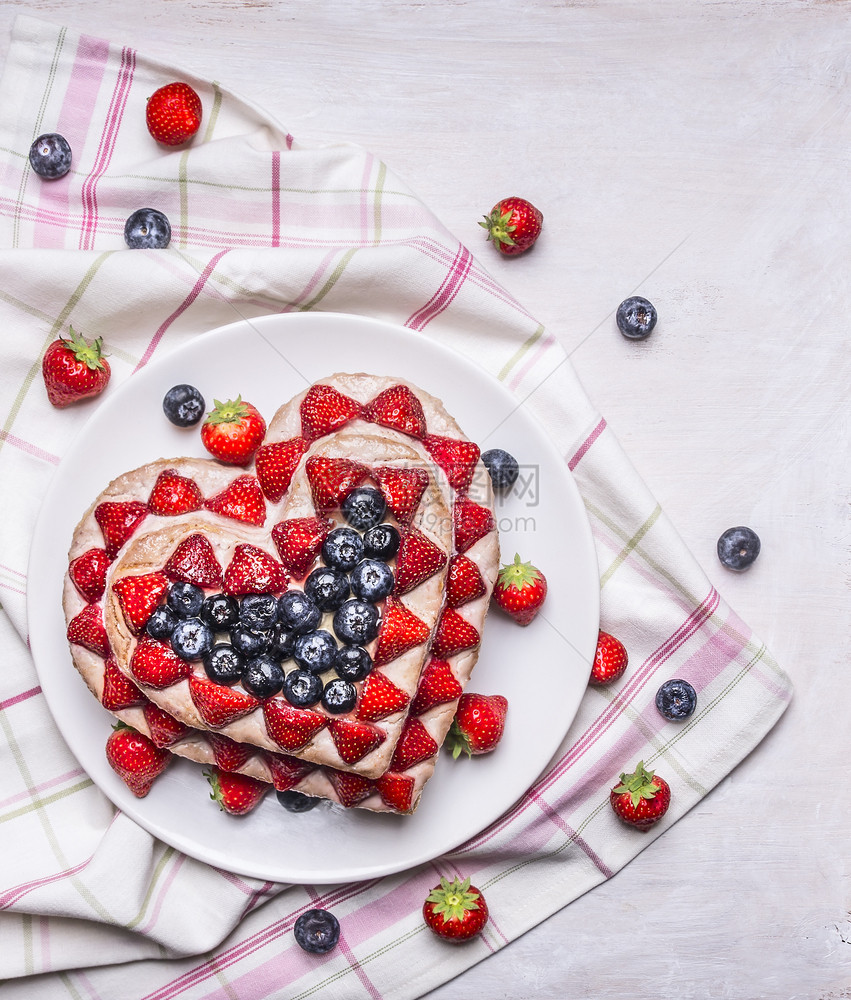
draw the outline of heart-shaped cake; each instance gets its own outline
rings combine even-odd
[[[500,560],[491,484],[478,452],[439,400],[406,381],[362,374],[336,374],[311,386],[278,409],[251,464],[241,469],[212,459],[160,459],[118,477],[98,496],[74,531],[63,598],[72,659],[94,695],[118,718],[176,755],[350,806],[407,813],[415,809],[478,656],[482,630]]]

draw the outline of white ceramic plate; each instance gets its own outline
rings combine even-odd
[[[406,869],[453,849],[491,824],[529,788],[559,748],[586,687],[598,630],[599,586],[595,552],[584,508],[566,465],[542,429],[506,389],[476,365],[418,334],[369,318],[329,313],[272,315],[219,328],[153,362],[103,401],[60,465],[42,507],[32,548],[28,582],[30,643],[45,695],[62,735],[85,770],[114,804],[155,836],[191,856],[232,872],[280,882],[328,883],[371,878]],[[161,400],[171,385],[186,381],[198,386],[208,402],[244,395],[269,419],[279,406],[316,379],[341,371],[366,371],[408,379],[440,398],[481,450],[501,446],[519,458],[523,467],[519,482],[497,507],[503,562],[518,552],[545,570],[550,590],[544,612],[529,626],[521,629],[497,611],[488,616],[479,660],[469,690],[506,695],[510,705],[505,734],[495,753],[472,759],[441,758],[414,815],[405,818],[324,804],[302,815],[285,812],[271,793],[250,816],[234,819],[213,806],[199,765],[177,758],[145,799],[136,799],[105,762],[104,745],[114,719],[92,696],[70,662],[60,595],[73,528],[94,498],[114,476],[159,457],[206,456],[197,428],[177,429],[162,415]]]

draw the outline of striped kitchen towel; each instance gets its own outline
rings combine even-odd
[[[131,48],[25,17],[18,19],[0,87],[0,468],[4,508],[0,526],[0,727],[0,978],[9,997],[252,997],[415,998],[474,964],[616,872],[678,819],[749,753],[778,719],[790,699],[791,685],[762,643],[714,590],[584,394],[559,344],[374,156],[350,144],[304,147],[273,119],[218,85],[153,61]],[[282,885],[237,876],[201,863],[158,841],[112,807],[70,754],[51,719],[27,646],[27,557],[40,501],[70,443],[98,402],[56,411],[47,402],[39,371],[45,346],[71,326],[105,340],[113,372],[110,394],[142,366],[205,331],[233,320],[296,310],[323,310],[369,315],[395,322],[471,357],[512,390],[543,422],[575,477],[592,526],[601,578],[602,626],[625,640],[631,667],[617,684],[589,690],[554,763],[499,821],[447,856],[403,873],[369,881],[329,886]],[[419,907],[440,874],[467,874],[487,895],[492,917],[482,937],[460,948],[447,947],[424,928]],[[674,792],[670,813],[646,835],[620,825],[608,807],[608,791],[620,771],[641,759],[666,774]],[[206,110],[201,132],[187,148],[168,151],[152,142],[143,125],[146,97],[175,78],[196,87]],[[340,945],[323,958],[305,955],[290,931],[299,913],[315,905],[332,908],[343,926]],[[169,250],[146,253],[123,248],[123,221],[140,205],[155,205],[170,217],[174,236]],[[48,130],[65,134],[75,152],[72,172],[59,182],[41,183],[26,161],[32,139]],[[659,683],[673,676],[687,677],[699,691],[699,710],[684,724],[667,723],[652,704]]]

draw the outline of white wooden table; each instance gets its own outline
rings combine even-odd
[[[623,872],[430,997],[434,1000],[473,998],[764,998],[822,1000],[851,997],[851,801],[846,778],[851,757],[851,613],[851,442],[849,317],[851,94],[851,3],[820,0],[655,0],[433,0],[429,3],[370,0],[145,0],[6,0],[0,7],[0,60],[16,13],[23,12],[110,37],[222,82],[275,114],[302,143],[354,140],[384,159],[492,269],[493,274],[562,340],[590,394],[717,587],[766,642],[796,683],[796,699],[779,725],[754,754],[666,836]],[[505,261],[484,245],[477,221],[499,197],[525,195],[545,212],[545,232],[533,254]],[[747,575],[729,574],[715,560],[715,540],[724,527],[748,523],[762,535],[763,555]],[[629,343],[617,333],[612,315],[620,300],[637,291],[653,300],[661,313],[657,330],[646,343]]]

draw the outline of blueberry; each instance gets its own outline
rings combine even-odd
[[[691,684],[681,679],[673,679],[664,682],[657,692],[655,700],[656,706],[659,711],[666,719],[679,721],[688,717],[695,711],[697,698],[695,690]]]
[[[357,599],[353,599],[343,603],[335,613],[333,619],[333,625],[334,631],[339,639],[346,644],[363,645],[375,638],[379,629],[379,612],[375,605]]]
[[[341,511],[347,522],[353,527],[362,531],[372,527],[381,521],[386,511],[386,503],[382,494],[379,490],[369,487],[360,487],[353,490],[345,499],[341,505]]]
[[[277,791],[276,796],[278,801],[287,811],[295,813],[302,813],[311,810],[320,804],[320,799],[314,796],[307,795],[292,789],[288,789],[283,791]]]
[[[511,489],[519,475],[519,465],[516,459],[507,451],[500,449],[491,449],[481,454],[481,459],[488,471],[493,488],[496,492],[503,493]]]
[[[267,655],[263,654],[247,661],[242,677],[242,684],[247,692],[260,699],[269,698],[281,690],[284,680],[284,673],[279,663]]]
[[[292,656],[294,649],[295,641],[297,637],[295,633],[286,629],[282,623],[278,622],[272,629],[269,653],[283,660],[287,660]]]
[[[241,679],[245,663],[244,657],[229,643],[219,643],[214,645],[210,651],[203,659],[204,668],[210,680],[223,685],[232,685]]]
[[[366,677],[372,669],[372,658],[366,650],[359,646],[343,646],[338,649],[335,660],[335,668],[338,676],[345,680],[352,681],[359,681]]]
[[[337,651],[337,645],[332,635],[324,630],[318,630],[303,636],[299,636],[296,640],[293,653],[293,657],[297,665],[314,673],[319,674],[333,667]]]
[[[300,915],[294,924],[294,933],[296,941],[303,950],[315,954],[324,954],[334,948],[339,940],[340,928],[337,918],[328,911],[321,909],[311,909]]]
[[[260,655],[269,651],[272,643],[272,630],[254,631],[245,627],[241,622],[230,631],[230,641],[240,654],[248,658]]]
[[[393,572],[384,561],[372,559],[362,559],[350,574],[350,582],[352,593],[358,598],[364,601],[377,602],[389,595],[393,589],[395,581]]]
[[[240,604],[239,620],[242,625],[253,631],[271,629],[277,620],[278,608],[277,600],[273,595],[265,594],[253,594],[244,597]]]
[[[324,708],[329,712],[335,714],[341,714],[349,712],[354,708],[357,698],[357,691],[353,684],[346,680],[339,678],[335,678],[326,684],[323,691],[321,701]]]
[[[336,610],[349,595],[349,580],[345,573],[333,567],[318,567],[311,572],[305,582],[304,588],[305,592],[323,612]]]
[[[381,523],[367,530],[363,536],[364,556],[371,558],[387,561],[394,557],[398,551],[401,540],[399,532],[393,525],[386,523]]]
[[[719,560],[729,569],[740,572],[746,570],[756,559],[759,554],[761,546],[759,537],[751,528],[744,526],[738,526],[727,529],[719,538],[717,544],[717,552]]]
[[[187,582],[176,582],[171,584],[167,597],[167,603],[178,616],[184,618],[197,617],[200,613],[205,599],[203,590],[195,585]]]
[[[132,249],[158,249],[167,247],[171,237],[171,227],[168,219],[163,213],[151,208],[141,208],[129,216],[124,227],[124,238],[128,247]]]
[[[239,620],[240,608],[239,602],[234,597],[221,593],[211,595],[204,600],[200,610],[200,617],[215,631],[225,631],[236,625]]]
[[[283,684],[283,693],[288,702],[297,707],[305,708],[315,705],[322,697],[323,685],[321,679],[316,675],[305,669],[298,668],[286,674]]]
[[[178,656],[186,660],[198,660],[206,656],[211,650],[214,644],[214,635],[208,626],[198,618],[193,617],[179,621],[170,638],[171,647]]]
[[[163,410],[169,421],[178,426],[185,427],[197,424],[203,415],[206,407],[204,398],[198,389],[188,384],[178,384],[169,389],[163,399]]]
[[[57,133],[47,133],[41,135],[32,143],[29,153],[29,161],[34,171],[44,179],[57,179],[65,175],[70,169],[72,157],[71,147],[65,138]]]
[[[329,532],[322,546],[322,557],[326,564],[345,572],[351,571],[363,556],[363,542],[359,533],[352,528],[338,527]]]
[[[645,339],[653,330],[657,321],[657,313],[655,308],[648,299],[638,296],[625,299],[619,306],[616,315],[616,321],[621,333],[629,339]]]
[[[297,634],[305,634],[316,629],[321,621],[322,613],[313,600],[300,590],[290,590],[281,595],[277,602],[277,616],[282,625],[287,629]]]
[[[169,639],[176,626],[180,620],[172,608],[167,605],[161,605],[153,611],[146,624],[145,629],[148,635],[156,639],[162,640]]]

